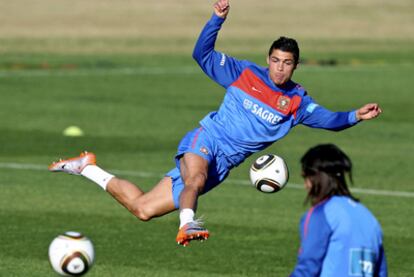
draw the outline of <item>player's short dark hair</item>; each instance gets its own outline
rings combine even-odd
[[[295,64],[299,64],[300,52],[299,47],[297,42],[295,39],[282,36],[275,40],[270,47],[268,55],[270,56],[275,49],[278,49],[285,52],[289,52],[293,54]]]
[[[351,194],[346,181],[346,174],[352,184],[352,163],[349,157],[340,149],[336,145],[330,144],[321,144],[309,149],[301,159],[302,171],[302,175],[310,180],[312,184],[312,188],[309,190],[308,195],[305,201],[310,201],[314,205],[334,195],[347,196],[358,202],[358,200]]]

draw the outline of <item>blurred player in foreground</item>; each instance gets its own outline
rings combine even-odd
[[[177,209],[180,210],[180,225],[176,240],[178,244],[186,245],[192,240],[208,239],[209,233],[195,217],[195,213],[198,197],[221,183],[228,175],[230,170],[241,163],[250,155],[264,149],[283,137],[297,124],[303,124],[312,127],[338,131],[352,126],[363,120],[367,120],[377,117],[382,111],[375,102],[349,112],[332,112],[315,103],[302,86],[290,80],[299,62],[299,47],[294,39],[282,37],[272,43],[267,57],[268,67],[262,67],[246,60],[238,60],[223,53],[217,52],[214,48],[217,35],[229,12],[230,8],[228,0],[220,0],[214,4],[214,13],[203,29],[195,46],[193,56],[205,73],[216,82],[227,90],[224,99],[218,110],[210,113],[200,121],[199,126],[185,135],[179,145],[175,159],[176,165],[152,190],[146,193],[130,182],[116,177],[96,166],[95,155],[91,153],[82,154],[78,157],[54,163],[49,167],[49,171],[61,171],[86,177],[102,187],[139,219],[146,221],[154,217],[161,216]]]
[[[333,144],[326,144],[313,147],[302,157],[301,161],[305,187],[307,191],[307,201],[311,202],[312,207],[302,217],[300,225],[301,245],[298,256],[297,264],[291,277],[306,276],[333,276],[337,277],[360,276],[387,276],[387,265],[385,256],[381,226],[372,213],[353,196],[347,187],[346,176],[352,183],[352,163],[348,156]]]

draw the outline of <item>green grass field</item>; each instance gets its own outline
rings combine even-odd
[[[150,35],[123,28],[128,25],[122,20],[109,17],[114,31],[95,35],[93,27],[71,36],[67,23],[75,17],[78,27],[90,26],[76,12],[94,13],[92,7],[82,10],[83,1],[74,1],[73,17],[65,17],[65,24],[51,24],[43,31],[46,5],[25,13],[26,21],[18,25],[10,13],[18,11],[19,3],[29,5],[33,2],[20,0],[12,3],[0,3],[7,12],[0,18],[5,24],[0,30],[0,276],[55,276],[47,259],[48,245],[55,236],[65,231],[74,230],[82,232],[93,240],[96,252],[96,262],[88,276],[227,276],[287,276],[294,267],[299,244],[298,225],[300,217],[308,207],[302,204],[306,193],[301,187],[299,159],[308,148],[319,143],[335,143],[348,153],[354,162],[354,193],[377,216],[383,227],[390,276],[411,277],[414,271],[412,260],[414,239],[413,205],[414,151],[412,80],[414,73],[414,40],[407,30],[414,27],[407,14],[414,9],[412,2],[399,0],[372,11],[373,1],[364,0],[360,6],[347,6],[343,0],[339,8],[347,14],[352,8],[359,12],[370,11],[369,18],[375,23],[390,24],[392,13],[397,23],[407,23],[394,33],[385,27],[368,38],[345,31],[335,33],[325,25],[315,37],[299,31],[299,24],[285,28],[302,38],[304,63],[295,74],[294,79],[304,85],[319,103],[333,110],[349,110],[371,101],[378,101],[383,109],[382,117],[339,133],[300,127],[295,128],[289,135],[266,150],[283,156],[289,165],[291,178],[287,188],[276,194],[269,195],[258,192],[248,182],[248,167],[259,153],[234,170],[226,182],[200,199],[198,215],[204,215],[206,226],[211,232],[211,239],[204,243],[192,243],[186,248],[176,246],[175,240],[178,224],[178,213],[173,213],[146,223],[140,222],[97,186],[79,177],[48,173],[47,165],[58,158],[76,155],[83,150],[95,151],[101,166],[149,190],[171,166],[178,142],[187,131],[197,126],[198,122],[207,112],[217,109],[223,97],[223,89],[207,78],[191,59],[191,46],[209,13],[210,4],[197,7],[189,1],[179,1],[178,7],[169,2],[163,6],[150,6],[149,10],[164,12],[171,7],[171,26],[180,29],[188,25],[179,19],[187,15],[179,8],[187,3],[193,11],[188,32],[172,32],[180,38],[174,41],[156,20]],[[229,20],[229,31],[220,37],[219,46],[230,54],[263,64],[268,45],[267,29],[259,34],[249,34],[246,40]],[[104,15],[111,15],[111,1],[102,1],[92,25],[104,28]],[[64,137],[62,131],[69,125],[78,125],[86,134],[82,137]],[[242,9],[253,9],[245,0],[238,6],[234,4],[234,21],[243,24],[246,19],[240,14]],[[131,4],[142,17],[136,24],[149,24],[150,17]],[[322,66],[316,64],[331,59],[337,61],[337,66]],[[55,5],[70,2],[57,0],[53,6],[58,15],[66,14]],[[24,24],[33,25],[33,33],[24,33]],[[361,23],[361,34],[369,34],[371,29]],[[351,19],[370,22],[356,12]],[[128,11],[112,9],[114,15],[124,16]],[[317,9],[328,2],[318,1],[310,9]],[[335,8],[330,4],[322,12],[327,13]],[[272,14],[263,14],[263,21],[269,20]],[[115,36],[116,28],[126,31]],[[258,5],[259,12],[270,8]],[[306,17],[305,23],[313,19]]]

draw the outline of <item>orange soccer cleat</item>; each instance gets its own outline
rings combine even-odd
[[[79,175],[80,175],[83,169],[88,165],[96,165],[96,157],[94,153],[83,151],[79,156],[65,160],[60,160],[57,162],[53,162],[48,168],[49,171],[56,172],[65,172],[70,174]]]
[[[182,227],[179,230],[176,239],[177,243],[184,246],[184,247],[188,245],[191,240],[196,240],[203,241],[208,239],[209,235],[209,231],[203,227],[202,226],[202,222],[199,220],[197,220],[186,224]]]

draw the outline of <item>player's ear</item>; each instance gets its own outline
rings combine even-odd
[[[267,64],[269,65],[269,60],[270,62],[269,57],[270,56],[267,56],[266,59]]]

